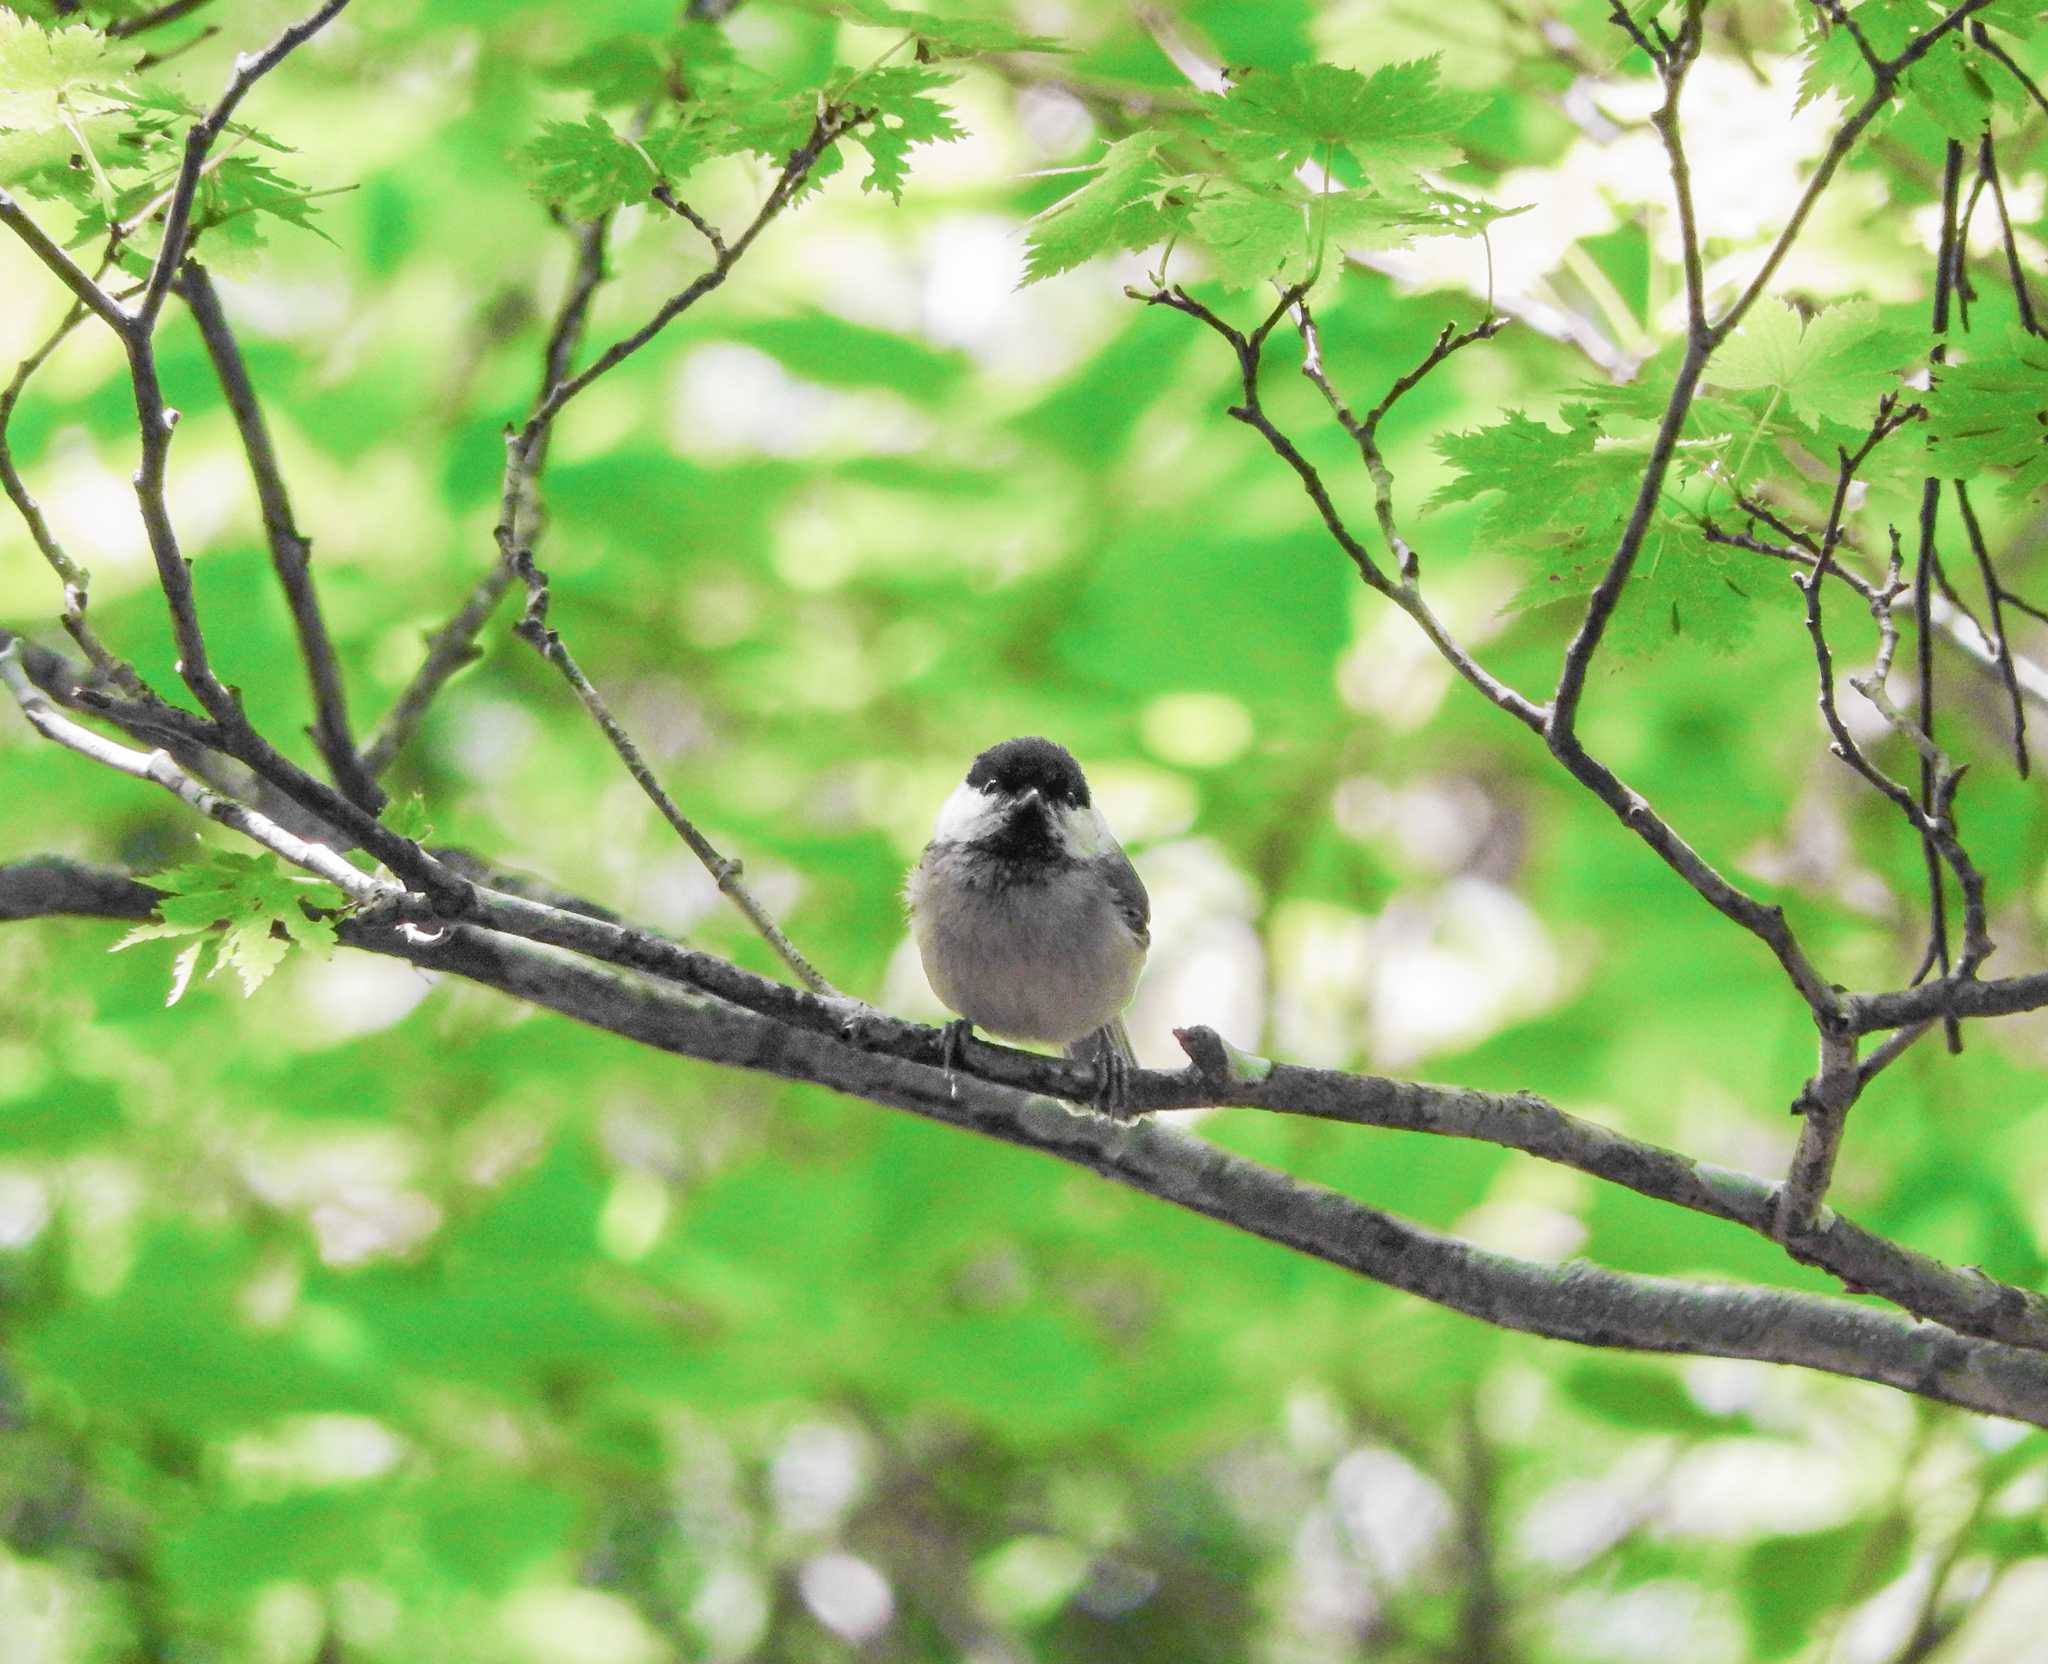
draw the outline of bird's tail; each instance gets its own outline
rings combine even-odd
[[[1124,1022],[1119,1017],[1079,1040],[1068,1044],[1063,1050],[1069,1059],[1101,1064],[1108,1059],[1118,1060],[1127,1068],[1135,1068],[1137,1060]]]

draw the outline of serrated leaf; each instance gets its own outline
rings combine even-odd
[[[1922,398],[1928,410],[1929,450],[1933,466],[1946,476],[1967,479],[1986,469],[2010,470],[2014,492],[2027,495],[2048,486],[2048,343],[2015,330],[2002,352],[1936,368],[1929,392]]]
[[[1150,244],[1150,221],[1140,227],[1132,217],[1156,188],[1155,155],[1166,134],[1148,128],[1108,145],[1093,179],[1039,214],[1027,229],[1027,258],[1024,285],[1076,267],[1099,254]],[[1143,235],[1144,241],[1132,241],[1133,233]]]
[[[182,995],[209,934],[220,927],[209,977],[224,968],[235,970],[246,996],[270,976],[294,944],[329,952],[338,938],[331,920],[307,914],[306,906],[336,909],[346,905],[346,898],[333,885],[288,870],[275,856],[216,850],[200,860],[162,871],[143,880],[162,893],[157,919],[135,927],[114,947],[118,950],[142,941],[184,935],[200,935],[176,960],[170,1004]]]
[[[387,827],[398,835],[416,842],[423,841],[431,836],[434,829],[423,794],[415,790],[393,801],[381,817]]]
[[[1189,233],[1208,251],[1216,276],[1227,288],[1246,289],[1266,281],[1291,282],[1306,276],[1312,255],[1310,237],[1312,199],[1304,193],[1284,191],[1264,192],[1233,185],[1209,192],[1193,205],[1189,215]]]
[[[266,917],[231,925],[218,940],[215,961],[208,973],[210,978],[224,968],[232,969],[240,982],[245,997],[251,996],[281,964],[291,944],[273,930],[273,921]]]
[[[62,170],[75,161],[91,185],[90,198],[104,205],[114,195],[104,161],[117,153],[134,129],[126,91],[118,84],[140,57],[139,49],[112,42],[85,25],[46,29],[12,11],[0,10],[0,178],[45,196],[71,197],[77,181],[63,179]]]
[[[1861,99],[1870,89],[1871,75],[1850,28],[1837,25],[1814,32],[1795,108],[1801,108],[1823,94],[1831,91],[1851,103]],[[1849,9],[1848,16],[1874,51],[1883,57],[1895,56],[1909,41],[1918,25],[1930,17],[1924,0],[1869,0]]]
[[[1961,32],[1953,32],[1905,73],[1904,82],[1908,101],[1923,110],[1946,137],[1972,143],[1981,136],[1992,112],[1991,90],[1980,73],[1971,66],[1968,48]]]
[[[0,127],[24,127],[53,108],[58,98],[85,92],[121,78],[134,68],[142,49],[115,42],[85,24],[47,30],[15,12],[0,10]]]
[[[519,154],[533,192],[543,200],[575,219],[588,219],[646,199],[659,180],[656,169],[642,149],[619,136],[602,116],[592,113],[582,123],[550,122]]]
[[[203,941],[193,941],[174,957],[172,975],[165,999],[165,1007],[175,1006],[187,991],[201,953],[205,945]]]
[[[965,136],[949,109],[930,95],[938,88],[951,84],[954,78],[907,64],[871,71],[848,85],[842,100],[868,113],[868,118],[848,135],[868,153],[871,168],[861,184],[864,191],[881,190],[899,202],[907,174],[907,154],[916,145],[957,140]]]
[[[1736,390],[1772,389],[1780,393],[1798,417],[1812,427],[1824,418],[1848,425],[1867,424],[1882,394],[1897,389],[1899,373],[1917,361],[1924,343],[1918,332],[1885,326],[1874,303],[1854,302],[1820,311],[1804,323],[1789,305],[1771,302],[1756,307],[1711,363],[1709,379],[1723,387]]]
[[[308,190],[283,177],[267,165],[249,158],[230,156],[202,176],[191,219],[195,232],[210,232],[236,221],[245,221],[245,242],[261,247],[261,233],[255,222],[260,218],[278,220],[333,242],[313,220],[315,197],[331,193]]]
[[[1406,168],[1448,165],[1462,154],[1447,138],[1484,108],[1488,97],[1438,85],[1439,56],[1382,67],[1369,76],[1330,64],[1299,64],[1283,71],[1249,71],[1222,101],[1218,117],[1226,127],[1260,141],[1289,169],[1305,161],[1326,162],[1332,150],[1350,153],[1376,182],[1388,163]]]
[[[1604,576],[1635,502],[1647,456],[1647,443],[1614,441],[1601,430],[1589,406],[1568,406],[1563,432],[1515,412],[1493,427],[1439,439],[1439,450],[1459,474],[1433,497],[1431,506],[1483,499],[1477,542],[1521,557],[1531,574],[1510,605],[1522,609],[1588,596]],[[1619,656],[1639,658],[1677,641],[1723,651],[1738,644],[1750,629],[1757,586],[1738,556],[1710,542],[1686,520],[1665,516],[1652,521],[1608,631],[1608,641]]]

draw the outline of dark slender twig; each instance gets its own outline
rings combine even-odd
[[[1858,1064],[1857,1088],[1859,1093],[1880,1073],[1901,1057],[1934,1027],[1932,1019],[1903,1026],[1892,1033]]]
[[[1998,670],[2007,691],[2011,713],[2016,770],[2023,779],[2029,774],[2024,698],[2003,615],[2003,594],[1965,481],[1958,479],[1952,482],[1955,499],[1985,589],[1991,629],[1985,633],[1995,652]]]
[[[236,109],[258,81],[329,23],[350,0],[325,0],[313,13],[282,31],[267,47],[255,54],[238,57],[226,89],[204,117],[188,131],[177,181],[164,211],[163,240],[136,311],[135,321],[144,335],[151,329],[185,256],[190,216],[207,154]]]
[[[1674,380],[1628,520],[1565,653],[1545,728],[1546,743],[1569,768],[1583,749],[1576,738],[1576,717],[1592,662],[1623,593],[1661,500],[1664,483],[1703,371],[1719,338],[1706,323],[1703,267],[1687,157],[1683,147],[1679,110],[1683,88],[1701,43],[1699,0],[1689,0],[1685,25],[1671,51],[1656,58],[1665,96],[1650,120],[1664,148],[1681,232],[1688,326],[1686,350]]]
[[[744,231],[730,245],[704,227],[716,253],[713,266],[662,305],[646,323],[605,350],[582,371],[569,376],[567,351],[557,359],[553,347],[573,339],[571,331],[558,329],[547,367],[551,379],[524,426],[509,434],[497,538],[502,570],[520,576],[527,588],[528,604],[515,632],[557,668],[641,789],[711,874],[716,884],[804,985],[818,993],[833,993],[831,985],[793,944],[743,882],[741,864],[719,852],[666,792],[548,619],[549,583],[533,558],[538,516],[536,481],[555,418],[578,393],[649,342],[677,316],[721,284],[754,241],[791,200],[827,148],[866,116],[859,112],[829,107],[816,118],[807,142],[789,157],[762,205]]]
[[[32,219],[9,192],[0,187],[0,223],[15,232],[43,264],[63,283],[76,300],[125,338],[133,325],[129,314]]]
[[[408,743],[440,690],[456,673],[480,656],[475,639],[513,582],[514,571],[502,558],[495,560],[454,615],[428,638],[424,660],[362,752],[365,769],[374,777],[382,775]],[[535,407],[567,375],[585,331],[595,292],[604,279],[609,215],[575,227],[576,259],[544,347],[542,376],[534,396]],[[545,462],[547,439],[545,432],[536,447],[527,482],[528,495]],[[538,528],[521,524],[521,536],[530,542]]]
[[[1651,120],[1664,144],[1686,248],[1688,331],[1686,348],[1628,522],[1568,648],[1552,703],[1549,730],[1553,750],[1563,758],[1575,745],[1576,716],[1590,666],[1648,534],[1683,424],[1708,359],[1763,294],[1819,199],[1860,136],[1894,94],[1899,76],[1945,36],[1991,0],[1963,0],[1963,4],[1873,71],[1874,88],[1837,129],[1793,211],[1750,283],[1718,319],[1707,323],[1687,162],[1679,139],[1678,102],[1685,75],[1698,51],[1697,6],[1689,7],[1687,24],[1670,52],[1658,61],[1667,96]]]
[[[111,38],[132,38],[181,19],[209,4],[211,0],[170,0],[165,4],[150,11],[116,19],[107,24],[104,32]]]
[[[546,382],[525,422],[508,438],[507,461],[501,491],[499,542],[502,551],[508,529],[514,548],[531,544],[533,533],[526,523],[554,421],[564,406],[596,379],[645,346],[673,320],[721,285],[755,240],[785,208],[826,149],[856,123],[844,112],[836,119],[821,116],[806,144],[790,156],[759,210],[739,237],[730,243],[717,241],[715,263],[663,304],[643,326],[613,344],[581,372],[570,376],[565,354],[552,380]],[[365,753],[372,772],[381,773],[414,730],[443,684],[477,656],[475,638],[512,584],[515,568],[501,553],[452,618],[429,638],[426,658]],[[570,290],[576,321],[568,330],[569,308],[559,317],[555,340],[571,344],[580,334],[590,295],[602,275],[601,250],[586,248]]]
[[[1376,512],[1383,538],[1395,558],[1402,584],[1412,588],[1419,582],[1419,558],[1398,530],[1393,503],[1393,475],[1377,442],[1378,427],[1397,401],[1411,391],[1448,358],[1465,347],[1493,337],[1511,321],[1503,316],[1490,318],[1462,332],[1447,322],[1428,355],[1413,369],[1399,378],[1362,422],[1352,412],[1331,383],[1323,365],[1317,328],[1305,299],[1295,307],[1297,326],[1304,344],[1302,373],[1322,393],[1339,423],[1355,441],[1374,487]]]
[[[582,371],[554,385],[519,432],[518,443],[522,453],[533,444],[566,404],[621,362],[641,350],[677,318],[722,283],[755,240],[784,209],[824,152],[857,122],[851,112],[836,112],[819,116],[807,141],[790,156],[753,220],[715,260],[712,266],[664,303],[642,326],[612,344]]]
[[[1933,667],[1931,610],[1941,481],[1931,475],[1923,482],[1914,591],[1919,712],[1918,724],[1932,746],[1935,736],[1935,687]],[[1930,358],[1937,365],[1945,361],[1950,305],[1961,260],[1958,207],[1962,161],[1962,144],[1950,139],[1945,150],[1941,230],[1937,250],[1931,326],[1936,339]],[[1945,978],[1951,969],[1944,882],[1939,853],[1933,836],[1923,835],[1922,845],[1929,889],[1929,939],[1927,969],[1937,967]],[[1933,758],[1923,754],[1921,761],[1921,808],[1931,815],[1939,786],[1939,771]],[[1951,1017],[1944,1024],[1947,1047],[1952,1054],[1962,1050],[1960,1024]]]
[[[1717,338],[1724,338],[1766,291],[1778,268],[1803,229],[1805,221],[1859,137],[1894,95],[1900,76],[1956,28],[1990,4],[1992,0],[1966,0],[1907,45],[1897,56],[1885,61],[1882,73],[1875,73],[1873,89],[1840,126],[1816,166],[1797,204],[1749,285],[1713,327]]]
[[[1200,321],[1228,343],[1238,363],[1242,401],[1227,413],[1263,435],[1271,449],[1295,472],[1333,540],[1351,561],[1363,582],[1407,613],[1455,671],[1490,701],[1533,731],[1541,732],[1544,710],[1485,670],[1448,632],[1412,582],[1390,579],[1369,550],[1352,534],[1317,470],[1267,414],[1259,391],[1263,341],[1274,323],[1297,306],[1301,292],[1292,289],[1282,296],[1283,303],[1254,334],[1241,333],[1180,287],[1150,291],[1127,289],[1129,297],[1149,305],[1168,306]]]
[[[529,606],[515,631],[559,671],[640,788],[712,876],[719,890],[732,902],[805,987],[817,994],[836,997],[838,993],[795,946],[742,880],[742,863],[723,855],[682,811],[656,778],[636,744],[620,725],[557,633],[546,624],[547,586],[530,557],[508,544],[507,556],[530,585]]]
[[[656,187],[652,193],[653,198],[691,225],[706,240],[715,257],[724,258],[726,246],[721,234],[715,227],[686,202],[676,197],[670,187],[665,183]]]
[[[2041,109],[2048,116],[2048,96],[1981,23],[1972,23],[1972,42],[2002,66]]]
[[[1874,74],[1882,74],[1884,66],[1882,57],[1876,51],[1856,19],[1839,0],[1814,0],[1815,7],[1826,21],[1826,26],[1843,28],[1851,37],[1864,61]]]
[[[2000,220],[2001,243],[2007,264],[2008,277],[2021,326],[2029,334],[2039,336],[2048,335],[2035,313],[2032,301],[2030,282],[2021,259],[1997,164],[1992,137],[1987,129],[1979,142],[1979,179],[1988,182]]]
[[[187,259],[176,284],[195,321],[234,420],[255,489],[274,570],[292,618],[310,688],[314,712],[313,737],[335,784],[351,799],[373,814],[381,811],[386,797],[357,754],[349,719],[343,679],[312,576],[310,544],[298,528],[270,433],[237,341],[207,270],[195,259]]]
[[[380,901],[402,894],[401,886],[359,871],[331,849],[306,841],[231,798],[208,789],[183,771],[163,749],[144,753],[112,742],[64,716],[24,672],[18,641],[0,648],[0,677],[30,722],[43,736],[104,766],[163,787],[198,812],[239,833],[296,865],[336,885],[355,901]]]
[[[63,585],[63,624],[100,677],[134,697],[146,691],[132,666],[108,649],[86,618],[90,575],[66,553],[19,471],[13,455],[10,431],[14,411],[30,380],[89,312],[83,301],[75,301],[53,332],[21,362],[0,396],[0,487],[24,522],[34,543]]]

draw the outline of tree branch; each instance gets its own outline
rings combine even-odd
[[[1878,1383],[1982,1412],[2048,1425],[2048,1356],[1836,1300],[1784,1291],[1691,1283],[1574,1264],[1551,1266],[1493,1253],[1279,1173],[1160,1124],[1113,1121],[1034,1093],[860,1048],[829,1032],[793,1026],[680,989],[603,968],[468,924],[431,934],[408,930],[373,913],[339,923],[344,943],[483,984],[655,1049],[816,1085],[1054,1157],[1140,1192],[1499,1326],[1589,1345],[1786,1363]],[[35,904],[74,902],[78,912],[125,915],[138,898],[111,875],[40,861],[0,870],[0,916],[29,917]],[[1087,1073],[1064,1060],[1013,1055],[1039,1068]]]
[[[0,677],[32,725],[47,738],[102,765],[166,789],[196,811],[234,830],[297,866],[335,884],[358,903],[392,899],[402,893],[398,885],[363,873],[326,846],[308,842],[236,801],[207,788],[180,769],[167,752],[160,750],[145,753],[121,746],[69,719],[26,677],[18,642],[10,641],[0,649]]]
[[[145,338],[152,329],[171,284],[186,255],[190,215],[207,154],[236,109],[257,82],[330,22],[350,0],[325,0],[313,13],[282,31],[267,47],[253,55],[239,55],[227,86],[207,114],[188,131],[179,174],[164,212],[163,239],[132,322]]]
[[[195,259],[186,260],[176,286],[194,318],[236,424],[258,500],[273,566],[290,611],[309,683],[315,715],[312,734],[336,786],[372,815],[382,809],[386,797],[357,755],[349,720],[343,679],[311,573],[311,546],[297,526],[272,440],[238,344],[207,270]]]

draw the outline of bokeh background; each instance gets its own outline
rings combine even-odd
[[[126,1661],[1154,1660],[1159,1661],[2048,1658],[2048,1468],[2040,1435],[1787,1369],[1603,1355],[1501,1333],[1023,1154],[781,1082],[684,1064],[388,962],[298,954],[251,999],[220,975],[165,1008],[173,943],[108,954],[114,928],[47,921],[0,930],[0,1653],[12,1664]],[[1132,1024],[1144,1060],[1170,1066],[1179,1022],[1288,1059],[1514,1088],[1732,1168],[1780,1173],[1813,1036],[1765,954],[1703,906],[1351,576],[1285,469],[1224,414],[1234,366],[1189,320],[1125,300],[1137,257],[1021,289],[1026,219],[1070,190],[1104,138],[1189,92],[1163,42],[1228,65],[1443,57],[1446,81],[1490,92],[1458,188],[1533,210],[1494,229],[1491,281],[1534,321],[1453,360],[1388,425],[1400,501],[1440,613],[1510,682],[1547,690],[1570,619],[1507,606],[1521,575],[1476,539],[1472,505],[1421,512],[1448,474],[1431,441],[1520,407],[1541,418],[1671,339],[1678,283],[1649,83],[1593,5],[1035,1],[1013,14],[1076,52],[968,66],[949,95],[970,138],[922,151],[900,208],[840,177],[767,234],[725,288],[572,407],[545,477],[554,620],[664,778],[833,981],[907,1015],[937,1017],[902,928],[900,879],[972,753],[1011,733],[1049,733],[1079,754],[1155,898],[1155,950]],[[504,424],[524,414],[572,246],[523,186],[516,152],[590,100],[553,73],[602,40],[674,22],[656,1],[400,0],[351,8],[247,107],[318,201],[315,225],[209,250],[276,434],[361,722],[382,714],[492,552]],[[1895,982],[1918,954],[1918,850],[1823,751],[1795,591],[1767,567],[1739,650],[1668,649],[1594,678],[1587,738],[1711,857],[1784,902],[1834,977]],[[505,613],[392,777],[448,841],[773,971]],[[2048,1210],[2047,1030],[2015,1019],[1901,1062],[1857,1110],[1835,1202],[1922,1249],[2034,1285]],[[1835,1292],[1754,1237],[1493,1148],[1228,1111],[1201,1134],[1387,1209],[1522,1255]],[[13,423],[18,460],[92,584],[102,631],[165,686],[173,655],[131,496],[133,416],[114,343],[84,328],[47,365]],[[172,307],[161,350],[179,427],[170,489],[222,673],[285,741],[306,721],[301,676],[232,427],[190,322]],[[1739,260],[1780,223],[1839,106],[1799,100],[1805,18],[1746,0],[1719,6],[1687,111],[1714,255]],[[1826,198],[1783,286],[1923,322],[1941,133],[1902,110]],[[0,848],[162,866],[217,841],[165,798],[44,744],[0,722]],[[1352,266],[1320,309],[1331,372],[1367,404],[1452,321],[1484,315],[1489,250],[1451,240]],[[1993,879],[2006,971],[2039,961],[2044,820],[2002,756],[1996,686],[1944,658],[1968,831]],[[686,226],[627,209],[590,339],[628,330],[702,265]],[[872,58],[892,37],[788,6],[742,4],[726,26],[747,59],[793,80]],[[156,73],[201,100],[298,9],[273,0],[215,0]],[[1276,347],[1272,402],[1364,526],[1372,499],[1345,441]],[[0,241],[0,363],[29,351],[63,304],[46,273]],[[0,522],[5,621],[56,642],[57,587],[14,520]],[[1982,508],[2016,575],[2041,564],[2038,510],[1993,497]],[[691,194],[716,221],[738,224],[768,176],[723,162]],[[2038,262],[2039,149],[2005,184]],[[1986,282],[1979,328],[2011,313]]]

